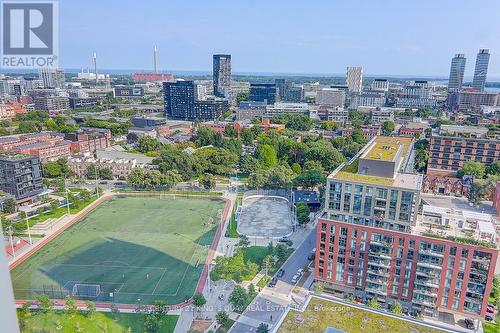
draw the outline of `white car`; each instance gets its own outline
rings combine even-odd
[[[304,270],[303,269],[299,269],[297,273],[300,277],[302,275],[304,274]]]
[[[297,283],[299,279],[299,274],[298,276],[297,274],[293,276],[291,281],[293,285],[294,284]]]

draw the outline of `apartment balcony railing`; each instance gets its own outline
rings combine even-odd
[[[422,254],[431,256],[435,256],[441,258],[443,258],[444,254],[442,253],[437,252],[430,250],[419,250],[419,253]]]
[[[437,263],[427,262],[419,261],[418,263],[417,261],[417,266],[426,267],[434,269],[438,269],[441,270],[442,268],[442,266],[441,265]]]

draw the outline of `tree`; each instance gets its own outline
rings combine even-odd
[[[268,324],[265,323],[261,323],[257,328],[256,333],[268,333],[269,331],[269,329]]]
[[[113,174],[111,168],[107,167],[104,167],[99,169],[99,173],[100,179],[107,180],[112,180],[113,178]]]
[[[211,174],[208,173],[201,176],[200,175],[199,181],[200,185],[202,185],[204,189],[208,190],[212,190],[215,189],[216,185],[216,182],[214,176]]]
[[[205,305],[206,304],[206,300],[202,293],[198,292],[193,296],[193,305],[198,308],[199,308]]]
[[[157,140],[147,135],[146,135],[139,138],[138,144],[137,148],[139,152],[145,153],[159,150],[162,144]]]
[[[65,299],[65,306],[66,310],[70,316],[70,317],[74,317],[75,313],[76,315],[77,308],[76,303],[74,299],[68,295]]]
[[[339,165],[345,161],[345,157],[335,148],[333,146],[328,140],[320,139],[320,140],[309,142],[307,144],[309,148],[306,154],[306,161],[316,161],[320,162],[323,168],[328,171],[332,171]]]
[[[368,306],[371,308],[376,309],[380,309],[380,307],[376,298],[371,298],[368,303]]]
[[[258,151],[258,159],[263,168],[268,169],[270,169],[277,165],[278,161],[277,159],[276,150],[271,146],[267,144],[263,144]]]
[[[487,175],[491,175],[496,176],[500,175],[500,160],[498,160],[486,166],[485,170],[486,174]]]
[[[145,171],[141,168],[133,168],[127,178],[127,183],[135,188],[142,188],[144,185]]]
[[[359,144],[365,145],[366,144],[366,140],[364,137],[363,131],[360,129],[355,129],[352,134],[352,137],[353,141]]]
[[[382,133],[385,135],[389,135],[393,133],[395,129],[395,124],[393,121],[387,120],[388,121],[384,121],[382,125]]]
[[[243,234],[239,236],[241,237],[236,245],[236,246],[241,247],[248,247],[250,244],[250,242],[247,236]]]
[[[276,188],[284,188],[288,187],[291,183],[292,179],[294,175],[293,171],[287,166],[279,165],[270,170],[266,184],[267,187]]]
[[[96,307],[94,302],[90,301],[85,301],[85,302],[87,309],[87,313],[90,320],[93,320],[93,317],[96,311]]]
[[[295,186],[301,186],[307,188],[312,188],[318,185],[325,183],[325,178],[321,171],[317,169],[313,169],[311,170],[307,170],[305,171],[297,177],[293,179],[293,182]]]
[[[279,243],[281,244],[277,244],[274,251],[277,261],[277,265],[279,265],[283,264],[288,257],[288,250],[285,244]]]
[[[249,303],[249,297],[247,293],[244,288],[238,285],[236,285],[230,295],[228,299],[229,301],[236,311],[241,313],[246,308]]]
[[[25,327],[26,329],[26,325],[27,317],[29,317],[31,315],[31,311],[30,306],[31,308],[32,303],[28,301],[26,301],[18,311],[17,315],[18,315],[19,326],[20,326],[21,331],[24,331]]]
[[[229,125],[226,125],[223,132],[224,136],[231,137],[235,138],[236,136],[237,138],[238,134],[236,130],[233,126]]]
[[[414,166],[417,171],[421,172],[425,171],[425,170],[429,156],[429,154],[427,150],[421,149],[417,149],[415,155]]]
[[[226,327],[226,326],[229,322],[229,318],[230,320],[228,313],[225,311],[218,311],[216,315],[216,320],[218,324],[222,327]]]
[[[90,179],[94,179],[99,178],[99,171],[98,167],[94,164],[92,163],[87,166],[87,178]]]
[[[321,127],[327,131],[332,131],[336,130],[338,126],[337,125],[334,121],[325,121],[321,123]]]
[[[237,94],[236,99],[238,106],[241,101],[248,101],[249,99],[249,92],[241,92]]]
[[[484,196],[484,187],[476,183],[473,183],[470,188],[467,196],[469,201],[470,202],[476,205],[480,203]]]
[[[302,202],[298,202],[296,206],[296,211],[298,223],[302,225],[306,224],[309,220],[310,209],[307,203]]]
[[[41,294],[43,295],[39,295],[36,299],[38,303],[38,305],[41,311],[46,313],[52,310],[52,305],[53,307],[54,303],[47,295]]]
[[[4,200],[3,205],[3,212],[9,214],[11,214],[15,212],[17,208],[17,204],[15,200],[13,198],[9,197],[8,197]]]
[[[276,257],[273,255],[269,255],[265,256],[262,262],[263,267],[266,269],[266,276],[269,272],[269,270],[273,268],[276,263]]]
[[[397,301],[395,301],[390,305],[390,309],[391,313],[396,314],[402,314],[403,310],[402,305]]]
[[[463,177],[465,175],[472,176],[476,178],[483,178],[485,173],[485,167],[483,163],[472,161],[466,161],[463,166],[457,173],[459,177]]]
[[[239,166],[239,170],[244,173],[246,174],[250,174],[257,171],[259,167],[259,162],[257,159],[250,155],[244,155],[240,157]]]
[[[167,304],[165,301],[161,300],[157,300],[155,301],[154,302],[154,314],[158,320],[161,320],[167,313]]]
[[[45,177],[52,178],[56,178],[61,176],[62,175],[62,171],[61,166],[57,161],[51,161],[53,162],[48,162],[44,164],[43,165],[43,173]]]
[[[146,332],[150,333],[154,333],[158,331],[159,327],[158,322],[155,316],[151,315],[147,315],[145,320],[144,323],[144,328]]]

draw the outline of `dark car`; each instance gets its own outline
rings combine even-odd
[[[493,321],[494,319],[492,315],[488,315],[488,313],[485,317],[485,320],[488,321]]]
[[[280,278],[284,276],[285,272],[285,270],[283,269],[279,269],[276,275],[279,279]]]
[[[268,286],[270,287],[274,287],[276,285],[277,281],[277,277],[274,277],[269,281]]]
[[[464,320],[465,326],[468,329],[474,329],[474,324],[472,320],[470,319],[466,319]]]

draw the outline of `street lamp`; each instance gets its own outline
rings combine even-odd
[[[27,213],[26,212],[25,216],[27,228],[29,238],[29,242],[31,246],[32,244],[32,239],[30,230],[29,221],[29,217]]]

